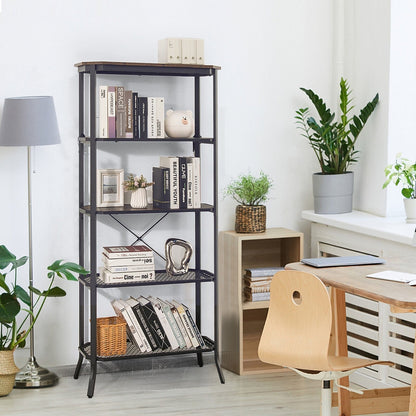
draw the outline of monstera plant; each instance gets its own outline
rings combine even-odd
[[[82,267],[75,263],[58,260],[54,261],[48,268],[47,276],[49,279],[49,284],[46,290],[40,290],[31,286],[26,290],[19,281],[18,274],[18,269],[24,265],[28,259],[26,256],[18,258],[13,254],[3,245],[0,246],[0,351],[7,350],[13,351],[16,347],[24,347],[26,339],[37,320],[47,298],[50,297],[61,297],[66,295],[64,289],[54,285],[56,277],[77,281],[77,277],[73,274],[87,274],[88,272]],[[31,291],[33,295],[33,305],[31,305],[30,294]],[[29,326],[28,321],[30,316],[32,316],[32,321]]]

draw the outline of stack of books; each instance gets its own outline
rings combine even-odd
[[[103,247],[102,259],[103,265],[100,276],[105,283],[116,283],[134,281],[155,280],[155,274],[154,255],[153,251],[146,246],[142,245],[134,246],[121,246]]]
[[[112,301],[112,305],[117,315],[123,317],[127,324],[127,332],[129,340],[143,353],[159,350],[167,350],[188,349],[204,347],[205,343],[197,326],[188,308],[183,304],[173,300],[169,301],[149,296],[147,297],[141,296],[137,298],[131,297],[125,300],[120,299]]]
[[[98,137],[111,139],[118,138],[144,139],[149,138],[165,138],[164,123],[164,97],[140,97],[138,93],[126,89],[122,86],[99,86],[99,126]]]
[[[246,301],[266,301],[270,300],[270,285],[273,275],[277,272],[284,269],[281,267],[262,267],[260,268],[252,268],[246,269],[246,272],[243,278],[244,286],[244,297]]]
[[[152,176],[153,188],[153,204],[154,208],[167,209],[182,209],[201,208],[200,175],[200,158],[191,156],[187,157],[183,156],[179,157],[175,156],[160,156],[160,166],[153,168]]]

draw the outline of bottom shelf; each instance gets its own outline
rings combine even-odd
[[[164,350],[158,349],[154,351],[144,353],[142,352],[130,342],[127,343],[127,349],[126,354],[122,355],[102,356],[97,356],[97,361],[108,361],[139,358],[159,356],[174,355],[186,354],[193,353],[201,353],[210,352],[215,350],[215,345],[214,341],[207,337],[203,336],[204,341],[206,345],[202,349],[201,347],[188,349],[190,348],[174,349],[176,350],[168,349]],[[80,352],[86,359],[91,360],[91,347],[89,342],[80,346],[79,349]]]

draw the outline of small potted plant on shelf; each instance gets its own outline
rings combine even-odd
[[[225,191],[225,196],[231,196],[238,204],[236,208],[235,231],[238,233],[258,233],[266,231],[266,208],[263,204],[267,199],[272,185],[272,181],[270,177],[261,171],[257,178],[250,174],[241,175],[229,184]]]
[[[130,204],[132,208],[147,208],[147,197],[146,188],[151,186],[155,183],[151,182],[147,182],[146,178],[142,175],[138,176],[134,176],[133,174],[129,174],[127,180],[123,181],[123,186],[125,191],[132,191]]]
[[[4,245],[0,245],[0,396],[4,396],[10,393],[14,385],[15,375],[19,371],[14,362],[13,352],[18,347],[24,347],[26,340],[38,318],[47,298],[65,296],[65,291],[58,286],[54,286],[55,278],[59,277],[68,280],[78,280],[74,274],[88,274],[86,270],[78,264],[57,260],[49,266],[47,276],[50,280],[48,288],[43,291],[31,286],[27,292],[18,281],[18,269],[27,262],[28,257],[22,257],[18,259]],[[6,279],[8,274],[12,275],[10,279]],[[32,293],[32,303],[29,293]]]
[[[386,180],[383,185],[383,189],[393,182],[397,186],[402,186],[401,193],[404,197],[404,205],[408,223],[416,223],[416,163],[402,157],[400,153],[397,154],[395,163],[388,165],[385,169]]]
[[[321,98],[310,89],[300,88],[308,97],[316,109],[320,118],[318,122],[310,114],[308,108],[301,108],[296,111],[296,122],[304,137],[308,139],[320,165],[321,172],[313,174],[313,187],[315,212],[321,214],[343,213],[352,211],[353,177],[353,172],[348,171],[349,166],[357,161],[358,151],[354,149],[357,139],[368,119],[373,112],[379,100],[378,94],[361,110],[358,116],[350,114],[354,107],[350,96],[351,92],[348,82],[341,77],[340,86],[340,121],[334,121],[335,113],[330,110]]]

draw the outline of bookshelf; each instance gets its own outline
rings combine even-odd
[[[213,353],[220,382],[225,383],[219,361],[217,342],[218,337],[217,308],[218,289],[217,284],[217,239],[218,233],[217,204],[217,73],[220,67],[208,65],[183,65],[100,61],[75,63],[79,76],[79,135],[78,139],[79,153],[79,262],[90,270],[90,274],[79,280],[79,356],[74,375],[75,380],[79,376],[84,358],[90,362],[90,375],[87,393],[88,397],[93,398],[98,362],[175,355],[179,358],[184,354],[195,354],[198,365],[203,367],[203,353]],[[150,353],[142,353],[129,342],[126,354],[121,356],[98,356],[96,347],[97,297],[97,289],[104,290],[117,287],[172,285],[194,285],[194,297],[195,323],[201,330],[201,284],[214,284],[214,335],[213,340],[202,334],[206,347],[170,350],[157,350]],[[167,152],[174,142],[189,143],[190,151],[195,157],[200,157],[203,146],[211,146],[212,162],[210,170],[212,189],[212,204],[202,203],[201,208],[185,209],[158,209],[150,205],[143,209],[132,208],[128,205],[118,207],[98,208],[96,199],[97,189],[96,173],[97,167],[97,150],[105,142],[128,142],[136,144],[138,153],[143,143],[164,143]],[[100,74],[113,75],[151,77],[189,77],[193,79],[193,91],[195,134],[193,138],[163,138],[151,139],[146,137],[134,138],[97,138],[97,106],[98,78]],[[168,275],[165,270],[156,270],[156,280],[149,281],[108,284],[101,280],[98,272],[97,255],[101,248],[97,246],[97,236],[100,231],[100,219],[102,215],[114,219],[121,226],[125,226],[117,219],[119,215],[135,215],[160,214],[161,219],[168,215],[180,215],[184,212],[191,213],[194,218],[192,228],[194,249],[193,258],[194,268],[189,269],[188,273],[178,276]],[[209,138],[200,136],[201,113],[201,77],[208,77],[212,82],[212,134]],[[212,270],[202,269],[203,259],[201,247],[208,232],[212,238],[208,240],[214,255]],[[202,234],[202,215],[212,216],[212,229],[205,227]],[[142,236],[150,233],[155,224],[151,224]],[[166,230],[166,238],[161,243],[172,236],[172,230]],[[134,243],[146,244],[140,235]]]
[[[243,298],[243,277],[246,268],[283,266],[291,262],[298,262],[303,256],[303,234],[298,232],[283,228],[268,228],[265,233],[247,234],[239,234],[234,231],[225,231],[219,233],[219,277],[220,351],[222,367],[241,375],[277,371],[283,368],[264,363],[259,360],[257,352],[258,345],[268,311],[269,301],[246,302]]]

